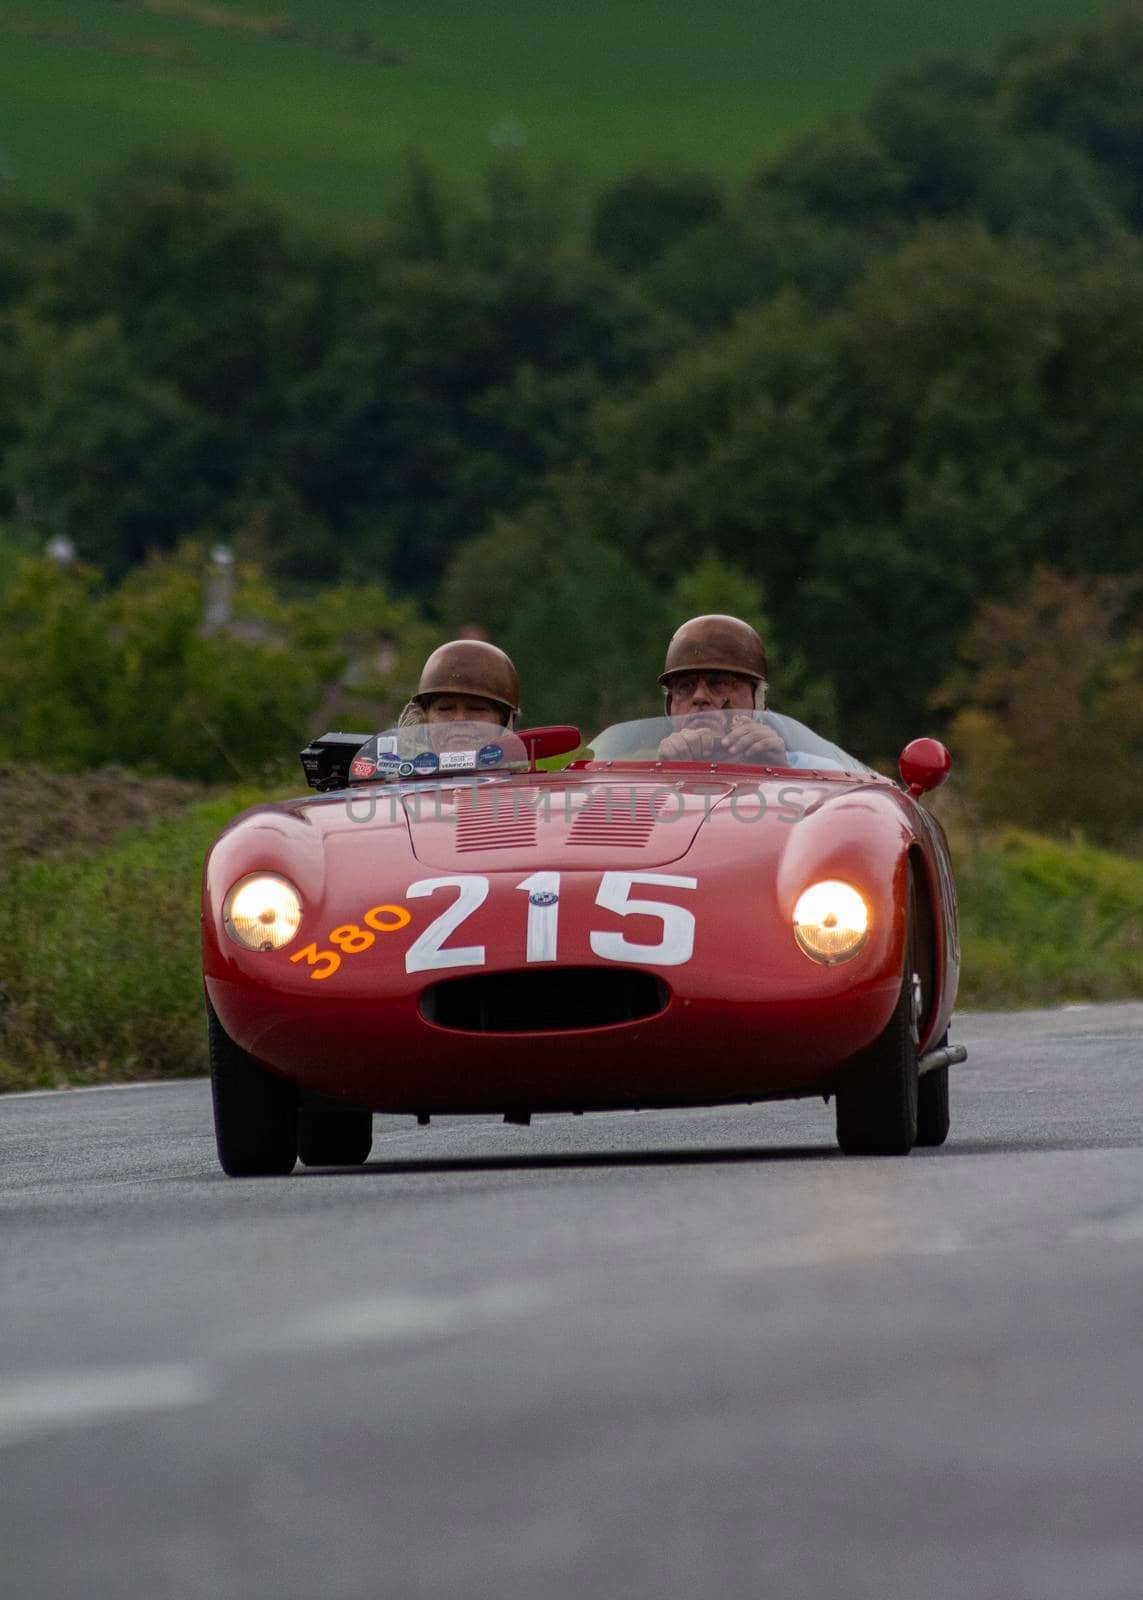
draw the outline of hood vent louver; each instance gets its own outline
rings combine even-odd
[[[666,865],[685,856],[718,801],[733,793],[733,785],[724,781],[672,782],[655,775],[652,781],[547,772],[510,774],[455,786],[443,782],[403,793],[411,845],[418,861],[443,871],[532,872],[540,865],[576,872]]]
[[[514,792],[490,786],[467,797],[457,809],[455,842],[458,852],[535,847],[537,840],[536,814],[524,806],[513,806]]]
[[[588,803],[576,815],[568,834],[567,843],[574,846],[617,846],[635,848],[646,846],[652,837],[666,798],[658,791],[649,792],[639,785],[628,788],[614,787],[595,791]]]

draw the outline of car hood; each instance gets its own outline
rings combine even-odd
[[[542,863],[545,867],[590,870],[633,865],[660,866],[685,856],[714,806],[733,794],[733,782],[650,778],[599,778],[593,775],[531,774],[470,783],[455,788],[439,785],[406,791],[403,797],[413,851],[424,865],[455,871],[513,871]]]
[[[570,871],[651,870],[697,855],[705,868],[742,863],[753,870],[782,865],[796,875],[862,825],[863,813],[896,809],[894,785],[875,779],[884,794],[871,794],[869,781],[789,775],[747,779],[674,773],[506,773],[447,785],[387,786],[363,785],[355,791],[263,805],[234,820],[211,849],[209,877],[221,893],[239,875],[252,870],[279,871],[292,878],[310,901],[324,893],[330,873],[337,884],[351,884],[386,860],[395,868],[402,857],[443,874],[507,874],[541,869]]]

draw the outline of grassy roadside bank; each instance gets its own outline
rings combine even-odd
[[[214,836],[235,813],[266,795],[244,788],[205,796],[191,785],[97,773],[80,780],[83,804],[58,802],[59,779],[45,779],[38,808],[15,807],[0,770],[0,815],[9,817],[0,838],[0,925],[4,930],[0,975],[0,1091],[178,1076],[205,1071],[205,1044],[198,959],[198,896],[202,857]],[[1061,842],[1011,829],[982,837],[961,837],[955,849],[963,944],[961,1006],[1001,1008],[1143,997],[1143,861],[1119,857],[1078,842]],[[36,788],[36,780],[22,773],[19,783]]]
[[[149,818],[106,838],[111,791],[103,785],[94,793],[84,778],[88,805],[67,807],[51,833],[20,849],[0,849],[0,924],[5,930],[0,964],[0,1091],[178,1076],[204,1071],[204,1031],[199,960],[198,901],[203,855],[214,837],[235,813],[265,796],[256,790],[233,789],[204,798],[191,786],[138,778],[132,783],[160,789]],[[58,846],[57,840],[82,827],[84,842]]]
[[[1064,842],[1008,828],[954,849],[962,942],[962,974],[959,1003],[964,1008],[1014,1008],[1143,998],[1143,861],[1103,851],[1081,841]]]

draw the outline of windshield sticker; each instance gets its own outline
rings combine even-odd
[[[412,761],[401,761],[397,768],[399,776],[406,777],[413,775],[414,767]]]
[[[377,766],[375,762],[364,757],[358,757],[353,760],[350,769],[350,777],[354,779],[366,779],[374,776],[377,770]]]
[[[413,760],[413,767],[417,773],[422,775],[434,773],[438,768],[438,759],[435,753],[427,750],[418,754]]]
[[[446,751],[441,754],[439,763],[441,771],[454,770],[472,770],[476,764],[476,753],[473,749],[466,751]]]
[[[504,754],[503,748],[500,744],[491,743],[482,747],[479,751],[477,757],[478,762],[481,767],[489,767],[497,765],[503,760]]]
[[[379,755],[390,754],[395,754],[397,750],[397,735],[387,735],[383,736],[379,735],[376,742]]]

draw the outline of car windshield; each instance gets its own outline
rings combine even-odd
[[[611,725],[591,741],[588,763],[619,762],[699,762],[707,766],[724,764],[850,772],[868,774],[872,769],[792,717],[771,711],[730,710],[702,712],[683,717],[660,716]]]
[[[529,765],[528,752],[518,735],[497,723],[460,720],[443,722],[423,723],[383,730],[363,744],[350,765],[350,782],[409,781],[440,778],[456,774],[526,769]]]

